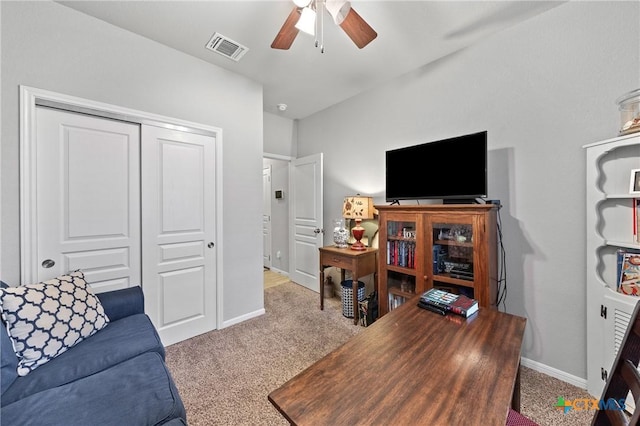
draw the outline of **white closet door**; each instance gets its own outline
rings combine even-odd
[[[145,309],[158,330],[164,344],[169,345],[216,328],[216,280],[215,213],[215,138],[152,126],[142,125],[142,195],[143,287],[145,297]]]
[[[49,279],[72,270],[82,269],[89,284],[98,292],[140,285],[140,156],[139,125],[41,107],[37,107],[36,114],[37,188],[36,192],[37,240],[37,282]]]

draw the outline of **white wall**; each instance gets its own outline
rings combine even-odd
[[[295,121],[290,119],[266,112],[264,112],[264,152],[281,156],[295,158],[297,153],[296,138],[297,126]]]
[[[224,293],[223,298],[224,321],[228,321],[263,310],[261,219],[261,172],[263,137],[262,87],[255,82],[53,2],[1,2],[2,61],[1,66],[2,87],[1,224],[3,232],[0,244],[0,278],[10,283],[19,283],[19,121],[18,88],[21,84],[153,113],[223,128],[223,214],[224,234],[222,260]]]
[[[507,310],[528,318],[523,356],[578,378],[586,378],[585,255],[585,155],[581,145],[617,135],[619,120],[615,99],[623,93],[640,87],[640,4],[636,2],[569,2],[487,39],[478,45],[465,49],[370,91],[300,121],[298,132],[298,154],[302,156],[323,151],[325,156],[325,230],[330,226],[329,220],[339,213],[342,196],[355,192],[374,196],[377,202],[384,202],[384,150],[488,129],[489,141],[489,197],[502,200],[503,233],[507,256],[508,289]],[[455,173],[455,159],[451,159],[451,168]]]

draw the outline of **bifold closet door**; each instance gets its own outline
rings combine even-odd
[[[144,249],[142,255],[145,302],[145,309],[157,328],[164,344],[168,345],[216,328],[215,170],[215,138],[158,127],[142,125],[142,240]]]
[[[140,251],[140,125],[42,107],[36,107],[36,149],[37,153],[36,174],[36,205],[37,241],[29,242],[37,244],[36,281],[43,281],[77,269],[84,270],[87,281],[97,293],[141,284]]]

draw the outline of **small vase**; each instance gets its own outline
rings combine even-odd
[[[345,228],[343,219],[335,219],[334,222],[333,239],[336,247],[341,248],[348,248],[349,231]]]

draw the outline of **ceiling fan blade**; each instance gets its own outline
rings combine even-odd
[[[364,47],[377,37],[377,33],[367,23],[352,7],[340,26],[344,31],[352,40],[358,48],[362,49]]]
[[[281,28],[271,45],[271,48],[277,49],[281,49],[286,50],[290,48],[297,35],[299,31],[295,26],[298,21],[300,16],[300,12],[298,8],[294,7]]]

